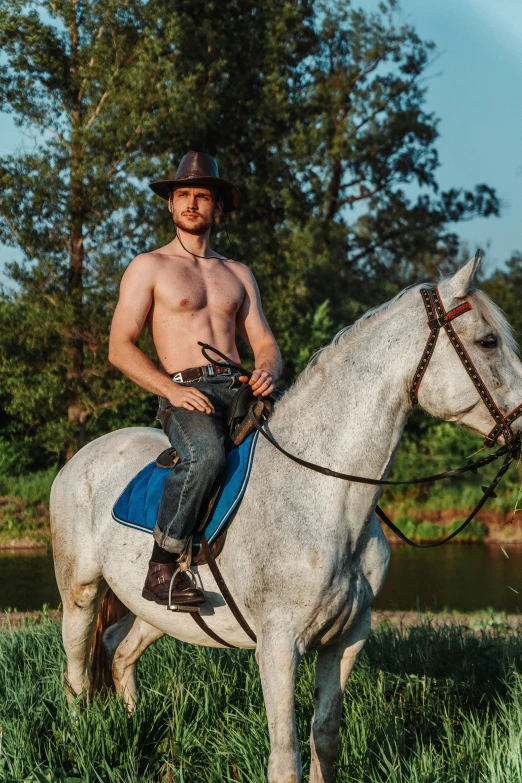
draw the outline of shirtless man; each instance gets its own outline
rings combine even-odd
[[[255,369],[249,382],[255,395],[266,396],[274,390],[281,363],[279,350],[262,311],[259,291],[252,273],[247,266],[215,253],[208,245],[213,219],[238,207],[241,195],[235,186],[219,177],[216,161],[211,156],[193,152],[184,156],[174,178],[150,183],[152,189],[168,201],[177,236],[164,247],[136,257],[124,273],[110,335],[109,360],[139,386],[159,396],[158,419],[181,460],[167,478],[153,536],[155,541],[142,597],[168,606],[168,590],[179,556],[184,550],[198,520],[201,507],[216,478],[225,466],[224,438],[226,410],[237,390],[248,378],[212,365],[201,366],[200,341],[211,344],[240,364],[235,340],[236,327],[254,353]],[[186,581],[178,571],[172,583],[172,603],[182,610],[195,611],[204,600],[203,592]],[[146,322],[151,332],[160,362],[159,369],[135,345]]]

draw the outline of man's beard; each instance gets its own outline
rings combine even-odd
[[[207,218],[201,215],[198,215],[198,220],[193,222],[185,219],[186,218],[182,215],[177,216],[173,215],[173,221],[175,226],[180,229],[189,234],[196,235],[204,234],[212,225],[212,217]]]

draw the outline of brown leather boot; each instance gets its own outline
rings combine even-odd
[[[162,564],[150,560],[149,567],[144,587],[142,591],[142,597],[161,605],[169,606],[169,590],[172,577],[178,567],[177,563]],[[205,599],[203,592],[198,588],[191,585],[180,570],[172,582],[171,599],[171,606],[181,611],[198,611],[200,605],[204,603]]]

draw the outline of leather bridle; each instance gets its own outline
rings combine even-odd
[[[425,348],[413,379],[410,389],[410,400],[412,405],[418,404],[418,395],[420,386],[434,351],[440,330],[444,329],[457,354],[494,421],[495,425],[484,439],[484,446],[488,448],[493,446],[502,434],[506,444],[512,443],[520,437],[511,430],[511,424],[522,415],[522,403],[505,416],[504,416],[496,404],[451,323],[455,318],[472,309],[471,304],[466,302],[446,312],[437,288],[429,289],[424,287],[420,291],[427,313],[430,332]]]

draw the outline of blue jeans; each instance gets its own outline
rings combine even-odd
[[[226,466],[226,460],[224,443],[226,434],[226,414],[228,406],[242,384],[238,381],[239,373],[231,375],[221,375],[184,382],[183,386],[195,386],[209,398],[216,412],[211,414],[175,407],[165,398],[160,397],[157,418],[180,458],[179,462],[166,478],[156,525],[152,534],[159,546],[170,552],[177,553],[183,551],[199,520],[202,507],[216,479]]]

